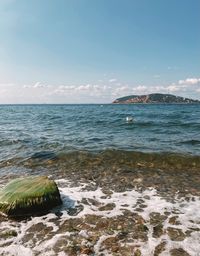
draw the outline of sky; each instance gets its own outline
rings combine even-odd
[[[194,0],[49,0],[0,0],[0,104],[37,103],[110,103],[116,98],[133,94],[168,93],[200,100],[200,0]]]

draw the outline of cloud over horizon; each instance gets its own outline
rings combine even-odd
[[[179,82],[178,83],[182,85],[182,84],[185,85],[194,85],[200,83],[200,78],[188,78],[184,80],[179,80]]]
[[[128,95],[135,94],[163,93],[167,93],[179,95],[185,97],[191,97],[195,98],[200,99],[200,78],[185,78],[187,79],[178,80],[177,82],[167,85],[154,85],[150,86],[139,84],[141,85],[131,85],[126,83],[120,82],[116,79],[111,79],[107,82],[93,83],[89,83],[78,85],[64,85],[66,84],[59,85],[55,85],[38,82],[31,84],[22,85],[16,84],[0,84],[0,101],[2,104],[17,103],[86,103],[108,103],[112,102],[116,98]]]

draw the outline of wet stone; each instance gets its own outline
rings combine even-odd
[[[49,238],[53,236],[53,227],[44,225],[43,223],[37,223],[29,228],[26,232],[26,236],[23,237],[23,241],[24,243],[27,242],[32,239],[35,243],[35,240],[39,239]]]
[[[142,199],[138,199],[137,202],[137,204],[143,204],[145,201]]]
[[[96,228],[94,229],[99,230],[105,230],[106,228],[110,228],[110,224],[109,220],[104,218],[100,218],[96,224]]]
[[[81,247],[80,252],[81,254],[88,255],[93,255],[94,253],[93,249],[90,247],[83,247],[85,246]]]
[[[81,248],[82,247],[78,244],[74,243],[75,244],[71,244],[67,246],[64,248],[63,247],[63,252],[67,253],[67,255],[74,256],[75,256],[79,255]]]
[[[102,192],[108,196],[112,195],[113,193],[114,192],[108,189],[102,189]]]
[[[185,233],[186,237],[190,237],[193,231],[191,230],[187,230]]]
[[[158,256],[165,250],[166,242],[164,241],[162,242],[158,245],[156,246],[154,252],[154,256]]]
[[[94,206],[98,207],[102,204],[101,203],[94,199],[88,198],[87,201],[88,201],[90,205],[94,205]]]
[[[153,227],[153,237],[156,238],[161,237],[159,236],[163,235],[163,225],[161,224],[159,224]]]
[[[141,208],[136,208],[135,211],[139,212],[143,212],[144,210]]]
[[[98,208],[100,212],[101,211],[108,211],[112,210],[117,206],[113,203],[108,203],[110,204],[107,204],[103,206]]]
[[[61,251],[59,250],[64,250],[67,246],[68,242],[66,238],[61,238],[55,243],[54,247],[54,251],[57,252]]]
[[[172,225],[180,225],[181,224],[179,220],[178,222],[178,216],[174,216],[169,219],[169,223]]]
[[[23,243],[25,243],[31,240],[35,243],[38,240],[46,239],[52,237],[53,235],[53,227],[49,226],[49,227],[45,225],[42,223],[37,223],[29,228],[26,232],[26,236],[23,237]]]
[[[68,232],[78,233],[82,230],[82,226],[81,226],[83,222],[83,220],[81,219],[74,219],[76,218],[72,219],[66,220],[61,224],[63,225],[59,225],[59,231],[57,232],[62,233],[63,233],[67,231]]]
[[[140,224],[139,226],[139,230],[144,231],[142,232],[147,232],[149,230],[147,226],[143,224]]]
[[[181,229],[169,227],[167,228],[167,232],[169,236],[172,241],[182,241],[184,240],[186,236],[182,231]]]
[[[140,204],[139,207],[142,208],[146,208],[148,206],[144,204]]]
[[[157,212],[154,212],[150,213],[150,224],[153,225],[157,225],[161,223],[163,223],[163,221],[167,219],[167,216],[165,215],[161,215],[161,214]]]
[[[117,238],[120,240],[122,240],[127,237],[129,233],[125,231],[121,231],[123,232],[119,232],[117,235]]]
[[[150,196],[146,195],[143,197],[143,198],[147,200],[150,200]]]
[[[142,256],[141,252],[138,248],[134,253],[134,256]]]
[[[192,232],[200,232],[200,228],[196,227],[191,227],[190,230]]]
[[[81,203],[85,205],[89,205],[88,199],[86,198],[82,198]]]
[[[96,227],[98,224],[98,223],[102,221],[102,220],[106,222],[106,226],[108,223],[108,219],[103,218],[96,215],[85,215],[85,218],[84,223],[88,223],[86,224],[94,226]]]
[[[137,239],[137,240],[139,239],[143,241],[147,241],[148,239],[148,227],[146,225],[142,224],[139,224],[135,226],[134,232],[132,232],[131,236],[134,240]]]
[[[176,249],[172,249],[170,252],[171,256],[189,256],[191,255],[187,253],[184,249],[180,248]]]
[[[73,208],[69,208],[67,211],[67,213],[71,216],[75,216],[79,214],[84,208],[84,206],[80,204],[81,205],[78,205]]]
[[[108,249],[112,251],[113,252],[117,252],[119,250],[119,246],[117,237],[111,237],[107,238],[106,240],[104,240],[102,244],[105,249]]]
[[[129,205],[127,204],[123,204],[122,207],[129,207]]]

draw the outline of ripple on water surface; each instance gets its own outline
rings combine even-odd
[[[123,149],[134,151],[140,149],[140,151],[152,151],[156,152],[161,151],[179,152],[200,155],[200,150],[196,143],[184,143],[186,137],[188,141],[200,141],[199,129],[200,127],[200,105],[105,105],[101,108],[100,105],[38,105],[16,106],[0,106],[1,119],[0,120],[0,138],[1,150],[10,152],[10,154],[20,145],[22,145],[21,152],[25,155],[27,151],[32,149],[33,154],[44,146],[46,151],[52,150],[51,146],[53,142],[57,143],[54,149],[56,151],[60,150],[62,146],[67,146],[72,148],[91,151],[95,149],[102,150],[106,148]],[[125,121],[127,116],[133,117],[134,122],[128,123]],[[76,138],[84,139],[81,144]],[[91,144],[91,138],[96,139]]]

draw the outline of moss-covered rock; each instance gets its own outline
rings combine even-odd
[[[39,213],[45,212],[58,205],[62,203],[58,189],[56,183],[52,180],[45,176],[31,176],[29,177],[16,179],[7,184],[0,192],[0,212],[5,215],[10,216],[16,216],[33,215]]]

